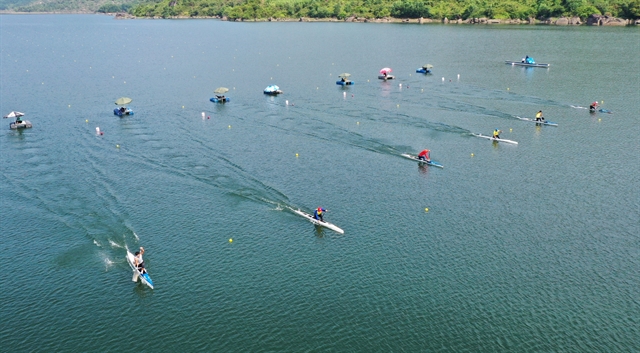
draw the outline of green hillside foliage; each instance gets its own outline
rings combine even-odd
[[[0,10],[22,12],[84,12],[88,13],[99,12],[126,12],[135,4],[140,1],[128,0],[0,0]],[[115,11],[105,11],[107,10],[117,10]]]
[[[477,18],[511,19],[544,18],[566,16],[578,16],[584,19],[592,14],[609,15],[629,19],[640,19],[640,0],[164,0],[159,2],[141,4],[132,8],[131,13],[137,16],[164,17],[226,16],[231,19],[266,19],[271,17],[279,19],[304,17],[315,18],[331,18],[344,19],[351,16],[363,17],[371,19],[387,17],[404,18],[460,19]]]

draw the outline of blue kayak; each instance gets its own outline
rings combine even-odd
[[[211,100],[209,101],[216,103],[225,103],[230,101],[230,99],[229,97],[221,98],[213,97],[209,99]]]
[[[441,164],[437,162],[432,160],[427,162],[427,161],[420,159],[416,156],[415,156],[408,154],[401,154],[403,157],[416,161],[423,164],[428,164],[426,165],[442,168],[444,168],[445,167]]]

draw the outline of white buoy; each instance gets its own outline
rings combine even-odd
[[[402,88],[402,84],[400,82],[399,87]]]
[[[458,81],[460,78],[460,74],[458,74],[457,77]]]
[[[203,112],[200,114],[202,115],[202,119],[205,120],[205,113]]]
[[[343,98],[347,99],[346,98],[346,92],[343,92]]]
[[[287,101],[286,99],[285,103],[288,107],[289,104],[288,99]]]
[[[446,81],[445,80],[444,76],[443,78],[442,76],[442,82]]]

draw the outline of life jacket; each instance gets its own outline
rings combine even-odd
[[[426,156],[428,155],[430,151],[428,150],[424,150],[418,154],[420,155],[418,156]]]
[[[499,130],[494,130],[493,135],[494,137],[499,136]]]
[[[536,115],[536,118],[541,118],[542,117],[542,113],[540,112],[539,111]]]
[[[322,208],[319,207],[317,210],[317,213],[318,215],[322,214]]]

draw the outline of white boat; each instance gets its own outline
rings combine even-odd
[[[545,120],[543,121],[537,121],[534,119],[527,118],[516,116],[516,118],[520,119],[520,120],[532,122],[539,124],[547,125],[552,126],[558,126],[558,123],[553,122]]]
[[[344,231],[340,228],[328,222],[325,222],[315,219],[313,215],[307,213],[300,210],[291,209],[293,212],[297,214],[306,218],[312,223],[321,226],[325,227],[334,231],[341,234],[344,234]]]
[[[550,64],[546,63],[529,63],[518,61],[520,62],[514,61],[505,61],[505,63],[514,66],[534,67],[538,67],[547,68],[551,65]]]
[[[443,168],[445,167],[441,164],[437,162],[432,160],[428,162],[424,160],[419,159],[417,156],[415,156],[408,154],[401,154],[403,157],[422,163],[426,164],[430,166],[434,166],[436,167]]]
[[[153,289],[153,282],[149,276],[148,273],[142,274],[140,272],[137,268],[134,263],[134,258],[135,258],[133,254],[127,250],[127,260],[129,264],[133,271],[133,274],[132,281],[137,282],[138,278],[142,281],[141,282]]]
[[[487,139],[498,142],[503,142],[513,144],[518,144],[518,142],[501,138],[495,138],[491,136],[488,136],[480,134],[475,134],[475,133],[472,135],[479,137]]]

